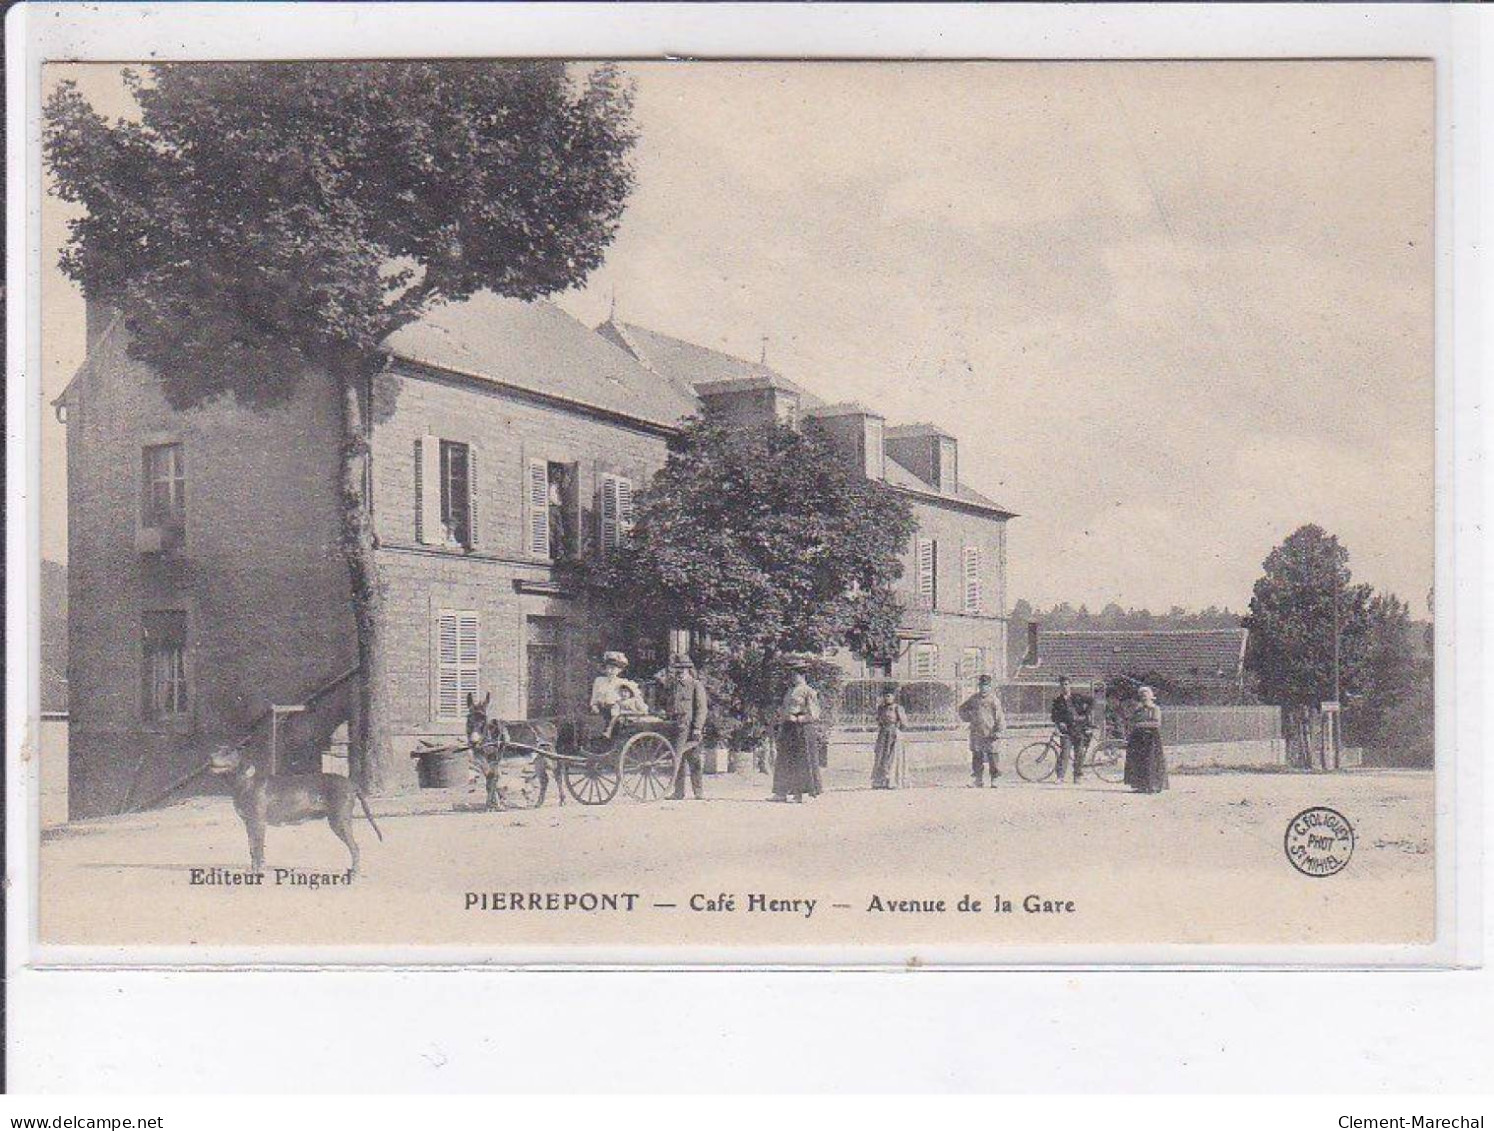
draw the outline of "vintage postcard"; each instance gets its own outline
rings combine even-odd
[[[64,954],[278,955],[666,961],[1043,961],[1331,950],[1413,958],[1439,943],[1439,775],[1454,750],[1434,743],[1434,63],[1420,59],[1126,62],[623,62],[467,59],[439,61],[61,64],[43,68],[40,820],[36,943]]]

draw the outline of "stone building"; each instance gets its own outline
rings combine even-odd
[[[825,404],[809,390],[768,367],[614,319],[603,324],[597,332],[624,349],[653,373],[721,410],[749,415],[770,412],[787,423],[811,421],[824,428],[853,464],[906,497],[919,524],[905,560],[899,596],[904,609],[901,656],[895,665],[876,669],[845,653],[837,657],[849,677],[887,676],[907,680],[937,680],[972,689],[979,674],[1005,675],[1007,639],[1007,521],[1015,515],[960,480],[958,439],[928,424],[890,426],[876,410],[856,403]]]
[[[860,405],[827,405],[770,368],[611,320],[593,331],[547,302],[526,303],[482,295],[439,308],[389,339],[390,361],[369,389],[369,500],[383,600],[379,604],[382,670],[367,674],[398,751],[425,737],[461,734],[466,694],[491,692],[496,715],[542,717],[580,711],[606,630],[594,614],[585,576],[625,535],[636,493],[661,466],[679,421],[704,409],[825,428],[855,464],[908,497],[920,522],[905,573],[902,677],[971,683],[981,670],[1003,674],[1007,511],[959,481],[956,438],[924,425],[889,428],[877,413]],[[70,811],[73,818],[123,811],[190,788],[209,748],[261,732],[274,739],[280,769],[310,769],[346,727],[358,670],[349,578],[340,543],[341,402],[330,377],[310,372],[287,405],[255,410],[222,401],[181,413],[167,406],[151,373],[127,356],[124,326],[98,310],[91,311],[88,358],[57,403],[68,435]],[[411,760],[396,756],[381,776],[396,789],[415,787]],[[848,672],[874,675],[846,655]]]

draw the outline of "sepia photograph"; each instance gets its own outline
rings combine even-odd
[[[646,951],[650,962],[974,963],[1093,961],[1115,947],[1204,964],[1216,948],[1378,947],[1413,960],[1439,943],[1437,821],[1448,819],[1434,706],[1434,63],[1427,59],[1088,61],[469,60],[48,63],[42,70],[39,831],[36,942],[70,953],[397,955],[400,961],[597,961]]]

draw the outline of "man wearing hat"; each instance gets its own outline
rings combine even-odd
[[[610,726],[616,714],[622,687],[628,684],[637,694],[637,687],[621,677],[629,662],[624,653],[617,651],[606,651],[601,658],[603,672],[594,679],[590,701],[591,712],[601,714]]]
[[[684,800],[685,773],[688,768],[692,792],[695,800],[703,797],[703,768],[699,750],[708,710],[708,698],[704,684],[696,676],[694,665],[688,654],[680,653],[672,657],[667,674],[662,682],[662,706],[672,725],[671,737],[678,759],[674,778],[672,799]]]
[[[970,726],[969,746],[971,751],[972,787],[982,787],[985,770],[989,769],[990,783],[994,787],[999,776],[998,744],[999,736],[1005,728],[1005,716],[1000,699],[993,691],[993,678],[986,673],[978,678],[977,691],[959,706],[959,717]]]

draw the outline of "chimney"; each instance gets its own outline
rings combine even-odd
[[[1034,620],[1027,623],[1027,650],[1023,660],[1023,666],[1035,667],[1040,664],[1039,633],[1039,622]]]

